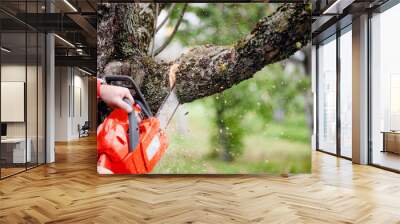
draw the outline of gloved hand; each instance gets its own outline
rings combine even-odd
[[[134,104],[134,100],[129,90],[129,89],[122,87],[104,84],[99,87],[99,96],[109,107],[114,108],[120,108],[124,110],[128,113],[129,113],[133,110],[132,105]],[[130,103],[130,105],[123,101],[124,97],[128,99]]]

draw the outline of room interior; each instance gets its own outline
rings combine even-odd
[[[398,30],[394,29],[396,21],[400,19],[400,5],[393,1],[386,1],[372,4],[360,2],[353,3],[338,1],[334,1],[326,5],[325,12],[322,7],[320,16],[315,18],[313,25],[314,78],[316,99],[316,131],[314,135],[316,150],[350,160],[356,163],[367,164],[396,172],[400,171],[399,110],[399,104],[397,98],[399,94],[399,81],[400,67],[396,61],[396,57],[399,47],[397,41],[400,36]],[[329,15],[332,10],[341,10],[340,16]],[[361,129],[352,125],[353,121],[360,125]],[[352,146],[355,142],[361,146],[362,151],[356,146]],[[359,111],[352,111],[354,107]],[[354,136],[355,130],[358,135]]]
[[[95,67],[95,63],[81,62],[71,62],[72,58],[85,57],[90,59],[85,41],[79,33],[75,33],[67,27],[68,33],[57,35],[49,38],[46,32],[61,28],[48,23],[39,16],[52,8],[54,11],[56,4],[44,1],[1,1],[0,6],[0,36],[1,54],[0,58],[1,76],[1,116],[0,175],[0,180],[44,164],[54,162],[54,142],[59,141],[66,142],[76,140],[94,132],[94,125],[96,121],[96,92],[94,72],[90,68]],[[73,36],[73,40],[67,41],[63,35]],[[38,26],[41,22],[46,24],[48,28]],[[58,11],[63,8],[57,8]]]
[[[44,34],[40,34],[31,30],[22,33],[17,31],[4,33],[1,34],[1,44],[8,50],[2,50],[0,59],[1,63],[1,131],[1,173],[3,177],[29,169],[45,162],[44,143],[44,138],[45,116],[44,111],[45,77],[43,68],[45,63],[44,52]]]
[[[5,0],[0,2],[1,129],[0,162],[0,218],[9,223],[22,222],[68,222],[75,223],[91,220],[106,223],[127,221],[143,223],[176,223],[209,222],[215,220],[220,223],[278,222],[285,223],[399,223],[399,190],[400,153],[399,155],[400,105],[396,97],[400,92],[400,69],[396,52],[400,51],[398,42],[400,33],[395,27],[400,19],[400,4],[396,0],[382,1],[350,1],[346,0],[314,1],[313,24],[313,59],[314,127],[312,151],[312,174],[280,177],[264,175],[260,176],[243,175],[227,176],[161,176],[141,177],[119,176],[103,178],[96,173],[96,144],[94,124],[88,137],[81,138],[77,127],[87,121],[96,123],[96,44],[92,32],[96,25],[95,0],[79,1],[70,0],[50,1],[17,1]],[[56,14],[42,16],[52,22],[47,24],[40,20],[31,20],[27,26],[25,14],[28,8],[36,13],[51,12]],[[371,42],[361,44],[360,30],[365,34],[370,32]],[[33,24],[35,32],[28,32],[29,24]],[[353,63],[364,59],[372,63]],[[371,57],[361,57],[366,51]],[[370,46],[361,51],[359,46]],[[369,23],[371,30],[364,30]],[[358,72],[363,65],[365,70]]]

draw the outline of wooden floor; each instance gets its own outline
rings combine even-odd
[[[21,168],[17,167],[19,168],[13,168],[15,167],[9,168],[3,168],[5,167],[1,168],[1,176],[2,178],[5,177],[21,172],[25,171],[26,170],[25,167]]]
[[[320,153],[313,153],[313,174],[284,177],[242,175],[238,176],[162,176],[140,177],[124,176],[102,177],[97,175],[95,166],[96,154],[94,138],[86,138],[85,140],[57,146],[57,163],[40,167],[0,181],[0,223],[40,223],[44,222],[57,223],[250,223],[394,223],[400,223],[400,175],[372,167],[353,165],[348,161]]]
[[[383,152],[376,150],[373,155],[373,162],[378,165],[391,168],[396,170],[400,170],[400,155],[398,154],[393,153],[389,152]]]

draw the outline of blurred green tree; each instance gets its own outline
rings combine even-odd
[[[302,110],[302,106],[297,96],[307,90],[310,84],[308,80],[305,76],[299,76],[299,71],[286,72],[282,63],[276,63],[276,64],[268,66],[256,74],[253,79],[244,81],[234,87],[212,97],[215,114],[214,122],[215,126],[212,136],[213,147],[210,156],[219,158],[224,161],[232,161],[243,153],[243,139],[247,131],[252,131],[243,122],[246,114],[253,113],[262,118],[264,122],[269,122],[274,118],[278,120],[283,119],[285,112],[289,110],[294,111]],[[190,47],[205,44],[228,45],[232,44],[239,39],[250,32],[259,19],[269,14],[275,10],[274,5],[261,3],[253,4],[189,4],[182,22],[175,36],[182,45]],[[171,25],[176,23],[180,16],[180,10],[174,10],[171,14],[169,22]],[[199,19],[199,23],[193,24],[191,20],[195,16]],[[184,5],[177,5],[178,8]]]

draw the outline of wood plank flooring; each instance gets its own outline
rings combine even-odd
[[[23,167],[16,167],[18,168],[13,167],[9,168],[8,167],[6,168],[2,167],[4,168],[1,168],[1,173],[2,177],[6,177],[11,175],[16,174],[16,173],[25,171],[25,167],[21,168]]]
[[[400,175],[368,166],[352,165],[350,161],[340,159],[321,153],[313,152],[313,174],[285,177],[244,175],[230,176],[154,176],[144,177],[120,176],[104,177],[96,175],[96,152],[95,138],[85,138],[85,139],[67,144],[57,144],[57,163],[40,167],[4,180],[0,181],[0,223],[179,223],[374,223],[400,223]]]

